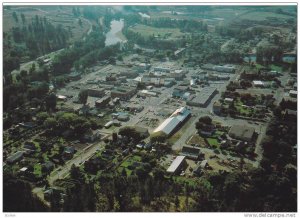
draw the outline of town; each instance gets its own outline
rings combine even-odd
[[[199,6],[198,11],[188,7],[165,6],[149,7],[129,6],[120,11],[115,7],[101,6],[62,7],[54,6],[32,7],[11,6],[4,9],[4,15],[10,17],[8,22],[16,24],[4,38],[4,48],[10,52],[4,65],[3,148],[4,204],[7,211],[78,211],[222,211],[296,211],[297,141],[297,100],[296,43],[297,33],[294,25],[297,17],[296,7],[287,6],[282,9],[270,7],[254,9],[250,7],[211,7]],[[27,24],[36,28],[36,36],[41,27],[50,29],[52,19],[67,19],[69,27],[67,31],[64,22],[53,34],[67,34],[64,38],[49,39],[49,46],[58,49],[48,50],[41,44],[35,45],[44,52],[37,54],[24,54],[18,67],[14,67],[15,62],[14,51],[22,47],[11,47],[23,40],[29,49],[30,39],[20,37],[20,32],[27,31]],[[241,23],[226,17],[226,8],[240,14]],[[269,201],[269,208],[262,203],[266,195],[279,195],[278,199]],[[14,199],[20,189],[32,197]],[[248,32],[239,35],[233,31],[246,25]],[[258,177],[272,185],[266,188],[253,178]],[[212,18],[215,11],[224,11],[224,18]],[[245,206],[247,199],[258,198],[257,202]],[[260,20],[251,19],[251,14],[261,14]],[[206,19],[196,17],[207,10]],[[73,38],[76,33],[82,31],[81,39]],[[258,25],[270,28],[261,32]],[[272,176],[283,182],[273,182]],[[237,52],[239,45],[244,52]],[[281,192],[289,193],[281,198]],[[13,206],[14,202],[19,202],[18,207]]]

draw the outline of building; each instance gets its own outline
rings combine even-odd
[[[182,80],[184,77],[186,72],[182,70],[173,70],[175,71],[171,71],[168,75],[169,77],[174,78],[176,79],[174,80]]]
[[[195,97],[190,99],[187,101],[187,105],[201,107],[207,107],[211,100],[217,93],[217,89],[213,87],[205,87],[199,92],[201,93],[195,96]]]
[[[236,72],[235,71],[235,67],[230,65],[220,65],[218,66],[214,66],[212,69],[219,72],[232,73]]]
[[[81,79],[81,74],[78,72],[74,72],[70,74],[69,74],[68,78],[72,81],[76,81],[80,79]]]
[[[141,63],[139,64],[138,64],[136,68],[137,72],[141,73],[145,71],[150,69],[151,65],[146,63]]]
[[[32,150],[36,150],[36,147],[34,143],[32,142],[27,142],[29,141],[25,142],[23,147],[26,149]]]
[[[120,98],[122,100],[127,100],[131,98],[136,92],[136,87],[132,87],[120,86],[122,87],[117,87],[112,90],[111,91],[111,98]]]
[[[139,74],[137,72],[131,71],[123,71],[119,73],[119,80],[121,76],[122,78],[123,76],[127,78],[136,78]]]
[[[88,96],[101,98],[102,97],[105,95],[105,90],[104,88],[100,88],[95,87],[87,89],[88,93]]]
[[[84,140],[91,142],[93,142],[99,139],[100,139],[101,135],[99,131],[98,130],[94,130],[90,129],[84,134],[83,138],[84,136]]]
[[[42,164],[42,168],[44,168],[47,172],[51,172],[54,168],[55,166],[53,162],[49,161],[46,162]]]
[[[118,115],[117,120],[120,121],[125,122],[129,120],[130,119],[128,114],[124,114],[126,113]]]
[[[115,122],[112,121],[107,122],[104,126],[106,128],[110,128],[113,124]]]
[[[152,91],[146,90],[143,90],[139,91],[137,95],[143,97],[148,97],[146,96],[152,97],[156,97],[157,95],[157,93]]]
[[[186,107],[182,107],[178,109],[175,112],[161,124],[153,131],[154,133],[159,132],[163,132],[167,135],[169,136],[170,135],[188,119],[186,118],[189,118],[191,114],[190,109],[189,111]]]
[[[232,98],[225,98],[224,101],[226,103],[230,104],[235,100]]]
[[[254,79],[253,84],[255,87],[259,87],[263,88],[264,86],[264,82],[256,80],[255,81]]]
[[[180,154],[185,156],[190,159],[194,160],[198,160],[200,159],[202,155],[201,151],[199,147],[195,147],[186,145],[182,147],[182,150]]]
[[[184,52],[186,49],[187,48],[181,48],[179,49],[174,52],[174,54],[176,57],[180,57]]]
[[[204,169],[205,170],[208,166],[208,161],[206,160],[202,160],[204,161],[199,162],[193,171],[193,174],[197,176],[201,176]]]
[[[285,120],[297,122],[297,111],[295,110],[287,109],[283,112],[284,118]]]
[[[293,98],[297,98],[297,91],[295,90],[290,90],[289,92],[289,96]]]
[[[179,174],[186,166],[185,156],[177,156],[170,166],[167,170],[167,173],[174,174]]]
[[[182,98],[184,94],[185,92],[186,94],[187,88],[188,87],[178,87],[174,88],[174,89],[172,93],[172,97]]]
[[[230,137],[240,140],[247,141],[251,141],[253,138],[255,132],[255,128],[251,127],[238,125],[235,125],[231,127],[229,133],[228,133]]]
[[[219,101],[215,101],[217,102],[214,102],[213,107],[213,112],[218,115],[219,113],[220,115],[221,111],[222,106],[220,102]]]
[[[67,101],[67,97],[63,95],[56,95],[57,100],[60,101]]]
[[[7,161],[8,164],[13,164],[19,161],[23,158],[24,153],[23,151],[19,151],[15,153],[8,157],[6,161]]]
[[[102,97],[102,98],[95,101],[95,107],[100,108],[105,108],[108,104],[110,101],[111,97],[109,96],[106,96]]]
[[[159,67],[154,67],[154,71],[165,72],[166,73],[170,73],[171,69],[170,71],[170,68],[166,67],[157,66]]]

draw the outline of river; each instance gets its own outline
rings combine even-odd
[[[124,26],[124,20],[122,19],[120,20],[112,20],[111,23],[111,28],[109,32],[107,32],[106,37],[105,46],[108,46],[113,45],[119,42],[125,42],[126,40],[122,33],[122,30]]]

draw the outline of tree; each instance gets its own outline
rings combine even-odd
[[[204,116],[199,118],[199,122],[201,122],[207,125],[209,125],[213,122],[212,121],[211,117],[207,116]]]
[[[78,23],[81,28],[82,26],[82,21],[79,17]]]
[[[45,98],[46,108],[48,110],[52,110],[53,112],[56,108],[56,102],[57,104],[56,95],[53,93],[49,95]]]
[[[88,90],[83,90],[79,92],[78,96],[79,102],[85,105],[87,103],[88,95]]]
[[[163,143],[167,138],[167,136],[164,132],[160,131],[161,132],[156,132],[150,135],[150,139],[151,143]]]
[[[26,20],[25,16],[22,12],[21,15],[22,23],[25,24]]]
[[[16,23],[17,22],[18,24],[18,17],[16,12],[14,11],[12,14],[13,17]]]
[[[41,112],[36,115],[36,116],[38,124],[40,124],[40,125],[44,123],[44,122],[49,116],[47,112]]]
[[[54,129],[58,126],[58,123],[56,119],[51,117],[49,117],[44,121],[44,125],[45,127],[53,130]]]

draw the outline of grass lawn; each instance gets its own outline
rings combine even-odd
[[[219,143],[217,139],[213,138],[207,138],[207,140],[211,147],[212,146],[219,146]]]
[[[181,37],[181,36],[185,34],[183,32],[182,34],[178,28],[158,28],[144,25],[138,24],[133,27],[129,28],[133,31],[139,33],[144,37],[148,37],[153,35],[156,36],[164,37],[164,36],[168,37],[175,38]]]
[[[141,157],[136,155],[132,156],[131,156],[124,161],[123,162],[118,168],[117,170],[120,174],[122,172],[124,168],[125,168],[127,175],[131,175],[132,174],[132,170],[128,169],[128,167],[132,165],[135,162],[139,162],[141,161]]]
[[[202,147],[207,147],[205,146],[206,144],[203,138],[197,134],[194,135],[189,139],[187,144],[198,144]]]
[[[187,183],[192,186],[196,186],[196,179],[194,178],[188,178],[180,176],[175,176],[177,177],[172,177],[176,180],[175,181],[182,184]]]
[[[36,177],[41,177],[42,175],[41,169],[42,167],[40,163],[38,163],[34,165],[34,171],[33,172]]]
[[[263,69],[261,68],[265,68],[266,67],[260,64],[256,63],[255,66],[257,69],[258,70]]]
[[[273,64],[268,67],[272,68],[270,69],[278,72],[282,72],[282,68],[283,67],[279,66]]]

